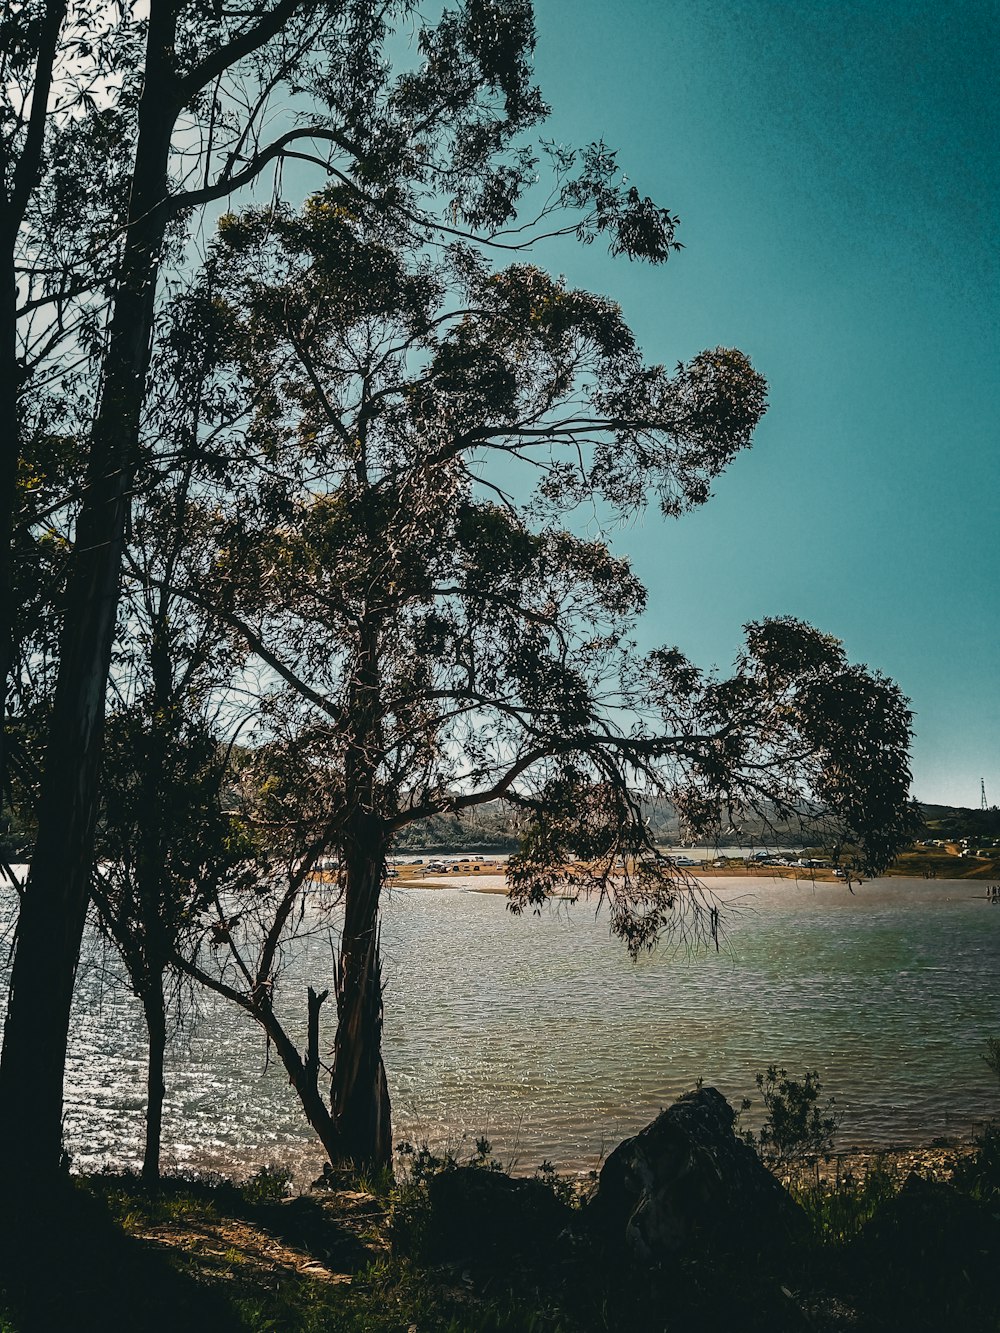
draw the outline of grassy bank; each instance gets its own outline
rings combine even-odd
[[[809,1218],[809,1237],[782,1267],[780,1281],[758,1261],[743,1268],[735,1257],[722,1272],[698,1258],[670,1270],[668,1315],[659,1278],[610,1264],[565,1234],[544,1236],[500,1254],[464,1255],[458,1263],[432,1251],[427,1185],[443,1164],[424,1161],[403,1181],[338,1178],[330,1189],[287,1198],[285,1177],[266,1171],[239,1187],[221,1179],[173,1178],[151,1191],[134,1176],[106,1174],[76,1179],[30,1223],[20,1222],[3,1245],[3,1333],[40,1329],[173,1330],[417,1333],[440,1329],[455,1333],[632,1333],[688,1327],[695,1318],[700,1328],[851,1330],[855,1333],[886,1333],[898,1327],[996,1329],[995,1283],[974,1254],[941,1253],[940,1237],[933,1237],[931,1269],[900,1203],[916,1178],[941,1191],[956,1215],[948,1221],[960,1246],[968,1246],[968,1209],[980,1220],[1000,1199],[1000,1138],[989,1134],[978,1150],[943,1148],[853,1157],[784,1172],[784,1182]],[[561,1206],[583,1202],[569,1183],[544,1173]]]

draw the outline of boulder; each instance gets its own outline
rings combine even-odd
[[[428,1183],[428,1204],[427,1249],[429,1258],[440,1261],[482,1262],[503,1264],[511,1260],[545,1260],[572,1217],[571,1210],[557,1198],[551,1188],[542,1179],[509,1177],[506,1173],[475,1167],[456,1167],[431,1177]]]
[[[874,1308],[915,1328],[998,1328],[998,1309],[996,1275],[1000,1249],[1000,1220],[986,1204],[961,1193],[949,1184],[911,1172],[897,1195],[881,1204],[851,1246],[849,1258],[856,1283]]]
[[[809,1228],[804,1212],[761,1163],[756,1153],[734,1133],[735,1112],[715,1088],[701,1087],[684,1095],[636,1136],[623,1142],[608,1158],[600,1174],[598,1188],[586,1212],[593,1232],[607,1248],[623,1250],[644,1266],[656,1266],[683,1257],[738,1254],[746,1258],[784,1251],[789,1242],[804,1236]]]

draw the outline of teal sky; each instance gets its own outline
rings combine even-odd
[[[751,449],[715,486],[715,498],[701,510],[669,525],[653,513],[617,539],[651,590],[642,643],[674,642],[701,666],[731,663],[746,619],[794,614],[843,639],[850,655],[898,679],[916,709],[913,792],[923,800],[978,806],[981,777],[991,803],[1000,803],[1000,472],[997,459],[998,331],[996,146],[1000,141],[995,65],[1000,9],[988,3],[854,0],[537,0],[539,81],[554,110],[545,135],[570,144],[605,138],[639,189],[681,216],[684,250],[659,270],[610,260],[598,245],[538,252],[538,261],[621,301],[650,359],[670,363],[720,343],[742,347],[770,382],[770,409]]]

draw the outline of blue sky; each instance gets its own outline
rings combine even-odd
[[[575,283],[620,299],[650,358],[670,363],[720,343],[742,347],[770,382],[770,409],[753,446],[718,483],[708,506],[670,525],[653,513],[618,538],[652,593],[641,641],[676,643],[700,665],[728,665],[737,650],[742,622],[765,615],[795,614],[844,639],[850,655],[897,679],[917,710],[913,792],[925,800],[977,806],[982,777],[990,800],[1000,804],[1000,471],[997,455],[998,331],[996,143],[1000,142],[995,66],[1000,10],[988,3],[852,0],[685,0],[537,0],[537,75],[553,111],[545,136],[577,145],[603,136],[640,190],[680,215],[684,250],[659,270],[613,261],[595,244],[536,256]]]

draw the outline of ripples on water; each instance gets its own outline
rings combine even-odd
[[[721,953],[653,955],[632,964],[601,918],[582,905],[537,917],[512,917],[500,896],[449,889],[393,889],[385,911],[385,1056],[394,1106],[396,1136],[459,1147],[485,1132],[500,1154],[531,1168],[545,1157],[564,1167],[593,1167],[603,1151],[637,1129],[701,1077],[735,1102],[753,1093],[753,1074],[775,1061],[797,1075],[815,1066],[844,1119],[839,1143],[924,1142],[941,1133],[967,1134],[973,1122],[996,1112],[1000,1096],[980,1055],[987,1036],[1000,1033],[1000,908],[985,901],[982,887],[968,882],[881,880],[850,894],[840,885],[718,878],[710,886],[736,911]],[[164,1141],[167,1164],[233,1170],[283,1162],[307,1177],[321,1161],[284,1075],[253,1024],[219,998],[200,995],[197,1016],[171,1043]],[[66,1085],[66,1139],[78,1167],[139,1162],[142,1129],[145,1043],[141,1011],[122,983],[120,963],[95,935],[89,935],[78,985]],[[306,984],[329,985],[331,941],[319,933],[292,952],[281,985],[285,1011],[295,1031],[304,1021]],[[332,1000],[323,1040],[332,1045]]]

